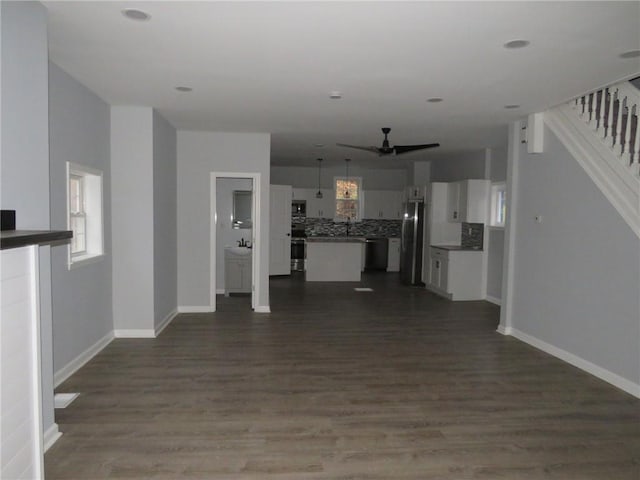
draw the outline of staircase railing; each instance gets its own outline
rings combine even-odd
[[[640,239],[640,134],[638,118],[640,111],[640,92],[627,81],[585,94],[572,101],[547,110],[544,114],[544,122],[555,134]]]
[[[627,82],[623,82],[584,95],[577,98],[572,102],[573,107],[578,110],[578,114],[592,129],[616,154],[624,164],[628,166],[635,175],[640,175],[640,124],[638,120],[640,113],[640,92]]]

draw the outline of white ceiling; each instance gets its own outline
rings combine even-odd
[[[352,157],[354,163],[379,168],[396,168],[414,160],[424,160],[460,151],[506,144],[506,124],[529,113],[543,110],[601,85],[639,74],[640,58],[621,59],[619,53],[640,48],[640,2],[271,2],[79,2],[44,2],[50,13],[49,42],[51,59],[109,103],[153,106],[178,129],[272,133],[272,165],[315,165],[316,157],[324,157],[330,165]],[[381,159],[370,153],[336,147],[335,142],[380,146],[382,140],[381,127],[391,126],[390,145],[440,142],[440,149]],[[136,7],[151,14],[151,20],[137,23],[122,16],[121,10]],[[502,44],[513,39],[529,39],[531,46],[518,50],[506,50]],[[177,93],[174,86],[192,86],[192,93]],[[328,99],[334,89],[343,93],[341,101]],[[429,97],[443,97],[442,103],[426,103]],[[506,104],[520,104],[519,109],[505,110]]]

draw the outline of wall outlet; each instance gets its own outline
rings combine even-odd
[[[540,215],[536,215],[534,218],[536,223],[542,223],[543,219],[544,218]]]

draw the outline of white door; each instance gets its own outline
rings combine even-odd
[[[281,185],[270,185],[270,262],[269,275],[289,275],[291,272],[291,215],[292,187]]]

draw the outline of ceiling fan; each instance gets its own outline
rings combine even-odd
[[[381,147],[371,146],[361,146],[338,143],[336,145],[344,147],[352,148],[376,153],[380,156],[387,156],[395,153],[397,155],[425,149],[439,147],[439,143],[412,145],[396,145],[392,147],[389,144],[388,135],[391,130],[388,126],[381,129],[384,135],[384,139]]]

